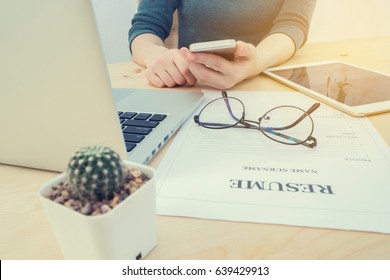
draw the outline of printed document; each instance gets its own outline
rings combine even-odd
[[[161,162],[157,171],[157,212],[161,215],[185,216],[201,218],[328,228],[357,230],[390,233],[390,149],[367,118],[354,118],[323,104],[311,114],[315,124],[313,136],[317,138],[317,147],[312,149],[301,145],[284,145],[271,140],[257,130],[240,128],[210,129],[198,126],[191,118],[183,125]],[[307,110],[316,101],[304,95],[291,92],[248,92],[230,91],[227,95],[239,98],[246,105],[246,119],[256,120],[267,111],[274,107],[282,105],[292,105]],[[220,91],[205,91],[206,103],[221,96]]]

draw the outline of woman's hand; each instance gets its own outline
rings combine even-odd
[[[178,85],[182,86],[187,84],[191,86],[195,85],[196,79],[188,67],[188,62],[181,52],[177,49],[168,49],[158,54],[153,58],[149,58],[146,64],[146,77],[154,86],[162,88],[163,87],[173,87]]]
[[[237,41],[236,48],[233,60],[229,61],[217,55],[208,53],[192,53],[186,48],[181,48],[180,51],[187,60],[188,62],[188,67],[190,71],[199,83],[220,89],[227,89],[246,79],[254,76],[260,73],[261,71],[258,66],[258,61],[256,48],[254,45],[240,41]]]
[[[267,68],[278,65],[288,60],[295,52],[296,48],[293,40],[288,36],[282,33],[273,33],[266,37],[257,46],[237,40],[234,58],[231,62],[213,54],[201,53],[191,53],[188,49],[184,48],[179,50],[186,58],[188,62],[188,67],[199,83],[219,89],[227,89],[232,87],[243,80],[247,79],[259,74]]]

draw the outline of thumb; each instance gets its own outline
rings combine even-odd
[[[180,52],[184,57],[188,58],[191,54],[191,53],[188,48],[182,47],[181,49],[180,47]]]
[[[246,43],[242,41],[237,41],[236,44],[235,57],[245,57],[250,55],[250,49],[247,43]]]

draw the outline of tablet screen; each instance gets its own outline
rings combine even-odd
[[[334,62],[327,64],[312,65],[280,70],[272,70],[269,72],[323,95],[340,102],[349,106],[357,106],[380,102],[390,100],[390,76],[385,75],[351,65],[340,62]]]

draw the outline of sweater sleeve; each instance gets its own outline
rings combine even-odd
[[[179,4],[180,0],[141,0],[136,14],[134,16],[131,23],[132,25],[128,33],[128,41],[130,46],[134,38],[142,34],[148,33],[156,35],[164,41],[169,35],[171,31],[173,19],[173,14]]]
[[[277,33],[281,33],[285,34],[290,37],[293,41],[297,51],[306,42],[308,34],[310,23],[314,10],[316,4],[316,0],[285,0],[283,5],[278,15],[273,22],[273,26],[269,34]]]

